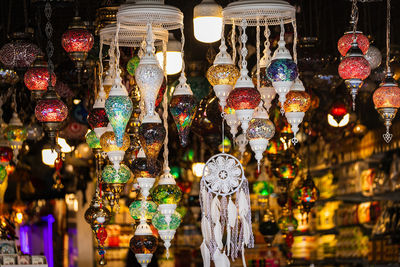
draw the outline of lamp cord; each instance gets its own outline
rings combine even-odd
[[[54,48],[53,44],[51,40],[53,32],[53,28],[51,22],[52,10],[50,0],[47,0],[45,6],[44,12],[47,19],[47,22],[45,28],[45,32],[48,40],[47,44],[46,51],[48,58],[48,68],[49,76],[48,87],[52,89],[52,75],[54,71],[54,66],[51,58],[52,58],[54,52]]]

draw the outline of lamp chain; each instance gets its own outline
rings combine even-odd
[[[256,33],[256,41],[257,65],[257,90],[260,90],[260,28],[259,21],[257,18]]]
[[[246,36],[247,20],[245,19],[243,19],[241,23],[242,34],[241,35],[241,45],[242,43],[241,52],[241,75],[244,76],[248,74],[246,57],[248,53],[246,46],[246,43],[248,39],[247,34]]]
[[[53,32],[53,28],[51,22],[52,10],[50,0],[46,1],[44,12],[47,19],[47,24],[46,22],[45,30],[46,36],[48,40],[47,44],[46,51],[48,58],[48,65],[49,77],[48,86],[51,87],[52,81],[52,75],[54,70],[54,66],[52,61],[51,59],[53,55],[54,51],[54,47],[52,42],[51,40]]]
[[[293,58],[295,63],[297,64],[297,44],[298,40],[297,25],[296,20],[293,20],[292,24],[294,31],[293,49]]]
[[[235,37],[236,33],[235,23],[233,20],[232,27],[231,39],[232,47],[232,59],[235,66],[236,58],[236,35]]]
[[[264,47],[263,56],[265,57],[267,64],[270,62],[270,40],[269,42],[270,32],[269,27],[266,19],[264,35],[266,39],[264,43]]]
[[[386,73],[387,73],[391,72],[390,67],[389,60],[390,62],[390,29],[391,9],[390,0],[387,0],[387,13],[386,38]]]
[[[169,157],[168,142],[168,91],[166,88],[163,98],[163,124],[166,132],[166,136],[164,140],[164,151],[163,155],[164,159],[164,172],[169,172],[169,162],[168,155]],[[163,61],[164,79],[166,79],[167,79],[167,72],[166,68],[167,60],[167,44],[164,40],[162,43]],[[166,84],[167,84],[167,80],[166,80]]]
[[[359,14],[357,4],[357,0],[353,0],[352,3],[351,23],[353,27],[353,40],[355,40],[357,39],[356,32],[358,22]]]

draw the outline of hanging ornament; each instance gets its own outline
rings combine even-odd
[[[286,100],[286,95],[292,87],[294,82],[298,75],[297,65],[293,60],[291,55],[289,51],[286,47],[286,44],[284,40],[284,27],[281,23],[281,28],[280,39],[278,43],[278,47],[274,53],[270,64],[267,70],[267,75],[276,91],[279,96],[279,101],[281,105],[281,112],[283,115],[283,105]]]
[[[297,78],[290,92],[286,96],[286,100],[284,104],[285,115],[289,124],[291,125],[291,129],[293,133],[292,143],[295,145],[298,141],[296,135],[299,130],[299,125],[303,120],[305,113],[310,107],[311,103],[311,99],[309,94],[305,90],[303,84],[299,78]]]
[[[259,230],[262,235],[263,235],[264,239],[268,246],[271,246],[276,234],[279,232],[279,228],[274,218],[273,214],[268,205],[267,209],[264,210],[264,215],[262,220],[259,225]]]
[[[91,202],[88,209],[85,212],[84,217],[86,221],[91,227],[94,232],[95,232],[98,227],[103,224],[109,224],[110,221],[112,216],[111,212],[105,207],[104,208],[103,200],[99,197],[97,193],[96,193]]]
[[[129,207],[129,211],[131,216],[135,221],[139,221],[141,218],[142,209],[143,201],[141,200],[144,196],[139,195],[136,200],[131,203]],[[145,217],[146,221],[152,220],[153,217],[156,213],[158,208],[156,203],[148,199],[146,200],[145,213]]]
[[[80,17],[75,16],[67,31],[62,35],[62,43],[61,41],[62,46],[76,66],[80,70],[83,66],[83,64],[87,57],[89,51],[93,48],[94,39],[93,35],[89,32],[83,22],[82,22]]]
[[[288,211],[284,211],[284,213],[278,220],[278,225],[281,231],[286,234],[291,233],[292,233],[296,230],[298,226],[298,222],[291,213],[287,210]]]
[[[308,214],[315,203],[318,200],[319,196],[319,191],[314,182],[309,172],[306,179],[304,180],[300,190],[300,197],[301,203],[305,212]]]
[[[114,131],[117,144],[117,146],[122,146],[126,127],[131,115],[133,109],[133,105],[131,100],[128,95],[127,91],[124,85],[122,84],[120,76],[117,70],[117,74],[109,95],[105,103],[105,110],[111,125]]]
[[[87,117],[87,121],[100,140],[101,135],[106,131],[109,121],[105,108],[106,98],[106,94],[103,86],[100,86],[100,91],[91,111],[89,113]]]
[[[122,161],[124,157],[125,151],[129,148],[130,142],[129,136],[126,133],[123,135],[123,139],[122,146],[118,146],[116,140],[115,134],[112,130],[111,126],[109,126],[107,131],[101,136],[100,140],[100,144],[104,152],[106,152],[110,161],[113,163],[115,169],[118,170],[120,166],[120,162]]]
[[[91,130],[86,134],[85,138],[86,142],[92,150],[97,150],[95,149],[101,150],[100,140],[99,139],[96,134],[93,130]]]
[[[243,265],[246,266],[244,247],[253,247],[254,241],[251,224],[251,212],[248,186],[248,182],[244,174],[244,170],[238,159],[228,154],[222,153],[213,156],[207,162],[204,168],[203,175],[200,184],[200,202],[202,211],[201,228],[203,237],[203,241],[200,248],[203,259],[204,266],[210,266],[210,259],[213,259],[215,264],[221,263],[219,261],[225,262],[224,267],[229,261],[229,255],[233,260],[241,250]],[[227,236],[225,246],[223,243],[223,226],[226,227]],[[235,192],[237,196],[232,196]]]
[[[157,121],[161,122],[159,115],[155,111],[155,104],[158,92],[162,84],[164,77],[164,73],[159,64],[154,53],[154,41],[153,37],[152,26],[149,24],[147,28],[146,44],[145,53],[141,58],[138,66],[135,72],[135,79],[138,86],[140,90],[140,95],[144,101],[146,114],[145,115],[146,121]]]
[[[108,193],[106,196],[109,201],[112,208],[115,206],[117,211],[119,210],[119,203],[120,195],[124,189],[127,182],[130,179],[131,175],[130,169],[124,164],[120,164],[119,169],[115,169],[113,165],[106,165],[102,172],[102,181],[104,181],[103,186],[104,191]]]
[[[193,96],[193,94],[189,86],[186,82],[186,77],[184,76],[184,72],[181,72],[180,81],[179,85],[176,87],[170,102],[170,111],[174,119],[177,129],[181,145],[184,147],[188,144],[188,140],[191,126],[196,112],[196,102]]]
[[[257,178],[257,180],[253,185],[253,192],[257,195],[259,199],[262,198],[268,198],[273,192],[274,194],[274,188],[273,184],[266,171],[266,165],[264,162],[262,167],[261,165],[261,170],[260,174]]]
[[[25,85],[32,93],[35,99],[39,99],[47,89],[48,85],[49,77],[48,65],[43,56],[39,55],[33,64],[26,72],[24,76],[24,81]],[[52,72],[52,86],[55,86],[56,82],[56,75]]]
[[[145,117],[143,120],[141,125],[139,129],[139,137],[140,143],[143,149],[147,159],[153,164],[156,160],[163,144],[166,135],[166,131],[161,122],[160,118],[158,116],[159,121],[151,121],[151,117]]]
[[[242,29],[242,33],[241,40],[243,44],[243,48],[241,52],[242,56],[241,76],[237,81],[233,90],[229,94],[227,101],[228,106],[234,109],[238,119],[241,123],[241,127],[244,133],[247,132],[248,124],[252,117],[255,109],[259,104],[261,100],[260,93],[255,89],[253,84],[248,74],[246,58],[247,54],[246,44],[247,38],[245,31],[247,24],[246,20],[243,20],[241,25]]]
[[[365,58],[368,62],[370,66],[371,70],[373,70],[379,67],[382,61],[382,55],[379,49],[374,46],[370,45],[367,52],[364,56]]]
[[[373,101],[376,109],[381,116],[384,121],[386,128],[386,132],[383,136],[384,140],[388,143],[391,141],[393,134],[390,133],[390,127],[395,116],[397,112],[400,107],[400,89],[394,79],[391,70],[389,62],[390,58],[390,0],[387,0],[387,8],[386,41],[386,74],[385,78],[378,89],[374,92],[373,97]]]
[[[260,164],[263,157],[263,152],[267,149],[268,141],[274,136],[275,132],[275,128],[273,123],[268,119],[268,115],[267,111],[263,107],[261,103],[260,103],[255,112],[247,130],[247,138],[249,141],[250,146],[254,153],[258,164],[258,172],[260,169]]]
[[[340,53],[343,57],[345,57],[350,49],[351,49],[354,38],[354,34],[353,31],[347,31],[338,41],[338,42],[337,46]],[[369,49],[370,45],[368,38],[360,31],[356,31],[356,41],[358,46],[364,55],[365,54],[366,54]],[[354,27],[354,23],[352,23],[352,27]]]
[[[151,261],[154,252],[156,251],[158,243],[158,239],[153,233],[150,227],[142,217],[141,221],[136,230],[134,235],[130,241],[130,248],[135,254],[135,256],[138,262],[142,267],[146,267]]]
[[[18,155],[23,143],[26,139],[27,135],[26,129],[23,125],[16,112],[14,110],[14,112],[10,121],[9,125],[5,128],[3,133],[4,133],[5,138],[9,141],[10,145],[13,150],[13,155],[14,161],[17,160]]]
[[[213,65],[208,69],[206,76],[208,80],[213,87],[216,96],[218,97],[220,106],[223,108],[227,105],[227,99],[229,94],[236,82],[240,75],[239,71],[236,66],[235,66],[231,57],[227,52],[227,48],[225,44],[225,38],[221,38],[220,52],[216,55]]]
[[[240,122],[237,117],[236,114],[235,110],[229,107],[225,107],[225,117],[224,117],[227,124],[230,128],[230,133],[232,134],[232,138],[235,140],[238,129],[237,129],[240,124]]]
[[[287,188],[297,175],[298,169],[298,167],[295,160],[291,157],[286,155],[279,160],[273,164],[272,172],[279,180],[278,182]]]

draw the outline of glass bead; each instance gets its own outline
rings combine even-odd
[[[130,247],[132,251],[136,254],[152,254],[156,251],[158,243],[158,240],[156,236],[152,235],[136,235],[131,238],[130,243]]]
[[[101,149],[100,141],[96,134],[92,129],[90,132],[86,134],[86,142],[92,150],[93,149]]]
[[[165,219],[165,215],[162,215],[159,211],[153,216],[152,223],[154,225],[157,230],[167,230],[171,229],[172,230],[176,230],[179,226],[181,222],[181,216],[176,210],[171,216],[171,220],[168,229],[168,225]]]
[[[120,167],[118,171],[115,169],[113,165],[106,165],[103,170],[102,173],[102,178],[105,183],[127,183],[131,176],[131,172],[129,168],[124,164],[120,164]]]
[[[234,86],[237,80],[240,76],[240,73],[238,69],[235,65],[227,64],[223,64],[219,65],[214,65],[209,68],[206,74],[206,76],[209,82],[212,86],[217,85],[230,85]]]
[[[249,109],[254,109],[258,106],[261,99],[260,93],[254,88],[249,87],[251,88],[236,88],[232,90],[229,94],[227,101],[228,106],[236,110]]]
[[[347,52],[351,47],[352,42],[353,44],[353,32],[348,32],[350,33],[345,33],[338,41],[337,47],[338,46],[339,51],[342,56],[346,56]],[[358,46],[361,50],[364,55],[368,50],[369,46],[369,41],[367,37],[363,34],[359,32],[360,33],[356,33],[357,39],[356,39]]]
[[[103,127],[107,127],[108,121],[109,123],[108,117],[104,108],[93,108],[89,113],[87,117],[87,121],[91,127],[93,129]]]
[[[381,86],[374,92],[373,97],[373,101],[376,109],[377,108],[400,108],[400,88],[397,86]]]
[[[351,56],[349,57],[345,57],[341,62],[338,69],[339,74],[341,78],[345,80],[350,79],[359,79],[363,80],[367,78],[370,74],[371,69],[368,62],[364,57],[360,56],[355,57]]]
[[[257,139],[261,138],[269,140],[270,139],[274,136],[275,132],[275,128],[273,123],[268,119],[262,119],[256,118],[258,119],[253,119],[249,122],[249,126],[247,130],[247,138],[250,140]]]
[[[141,216],[142,202],[141,200],[135,200],[130,204],[129,209],[131,216],[134,220],[140,220]],[[145,214],[146,220],[151,220],[157,211],[157,205],[152,201],[146,201],[146,205]]]
[[[289,92],[286,96],[286,100],[284,104],[284,108],[285,112],[305,112],[309,109],[311,104],[311,100],[310,96],[307,92],[303,91],[289,91]]]
[[[298,74],[298,71],[296,63],[293,60],[289,59],[273,59],[267,70],[267,75],[271,82],[288,81],[293,81],[297,78]]]
[[[152,162],[155,162],[162,147],[166,135],[166,131],[161,123],[142,123],[139,129],[139,138],[140,142],[148,160]]]
[[[122,146],[124,133],[128,122],[131,116],[133,109],[133,105],[131,99],[127,96],[109,96],[106,101],[105,106],[106,112],[110,123],[113,128],[114,132],[116,135],[117,146]]]
[[[108,131],[103,134],[100,139],[100,144],[104,152],[115,151],[126,151],[129,147],[130,143],[130,139],[128,135],[125,133],[123,137],[123,142],[121,147],[120,147],[117,145],[114,132],[110,131]]]
[[[173,96],[170,102],[170,111],[176,124],[179,137],[181,145],[184,147],[188,144],[188,139],[190,131],[191,126],[196,112],[196,107],[197,109],[195,98],[191,95],[177,95]]]
[[[173,184],[161,184],[163,185],[159,185],[153,190],[152,195],[153,200],[159,205],[162,204],[177,204],[181,200],[182,194],[181,190],[180,189],[177,185]]]
[[[35,114],[38,121],[43,122],[61,122],[65,120],[67,118],[68,114],[68,109],[64,102],[62,100],[56,99],[43,99],[38,101],[36,106],[35,109]]]

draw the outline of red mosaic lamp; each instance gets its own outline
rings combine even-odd
[[[80,17],[76,16],[73,19],[73,21],[66,32],[62,36],[62,45],[64,49],[68,54],[71,59],[76,65],[77,69],[81,69],[85,60],[86,60],[88,53],[93,47],[94,39],[93,35],[89,32],[83,22],[82,22]]]
[[[47,89],[48,85],[49,78],[49,74],[48,65],[43,56],[39,55],[32,65],[27,71],[24,76],[24,81],[25,85],[31,92],[35,99],[39,99]],[[53,72],[51,79],[52,86],[55,86],[56,82],[56,76]]]

